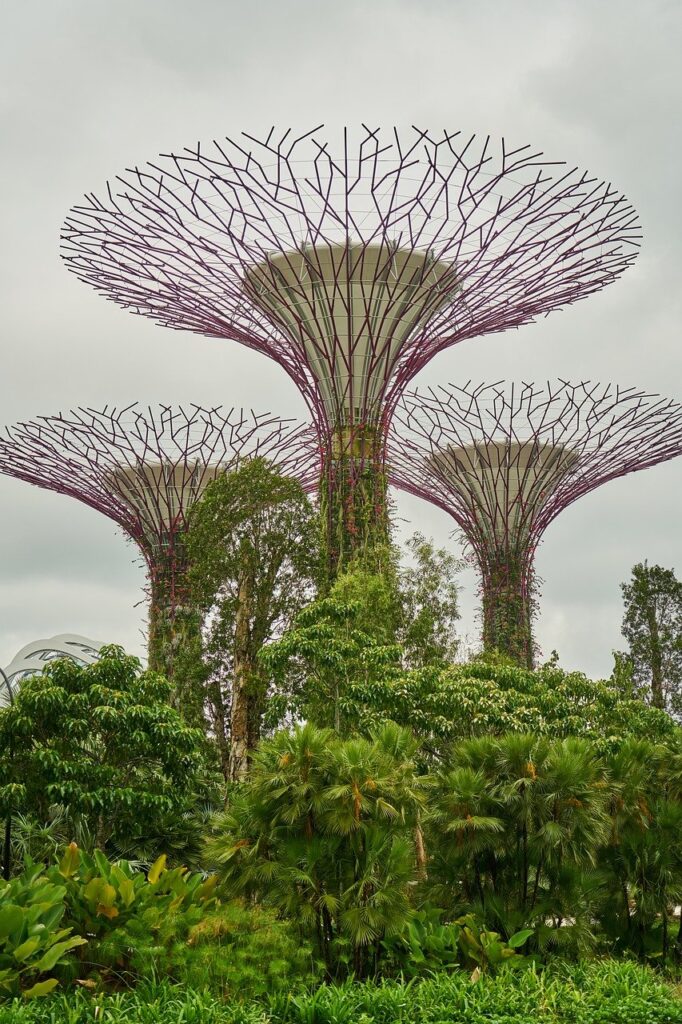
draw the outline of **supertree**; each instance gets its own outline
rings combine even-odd
[[[323,457],[321,496],[330,574],[353,553],[388,538],[384,442],[394,406],[410,379],[439,351],[462,340],[515,327],[595,292],[619,276],[635,257],[639,236],[636,215],[621,193],[584,172],[547,160],[528,146],[516,148],[457,132],[386,132],[364,127],[355,134],[345,131],[332,143],[319,127],[297,136],[272,129],[260,138],[247,134],[162,155],[115,178],[100,197],[90,194],[70,212],[63,230],[63,256],[70,270],[114,302],[166,326],[239,342],[276,360],[299,387],[313,415]]]
[[[111,518],[140,549],[148,571],[149,597],[149,666],[173,679],[175,654],[185,632],[197,617],[188,599],[186,537],[190,510],[213,478],[252,457],[264,457],[283,474],[297,477],[308,490],[318,474],[316,445],[309,429],[295,422],[236,409],[160,406],[156,409],[140,408],[136,403],[124,408],[78,409],[63,415],[49,416],[8,427],[0,440],[0,473],[70,496]]]
[[[629,388],[585,382],[576,385],[561,381],[540,386],[531,383],[449,386],[406,394],[397,410],[387,446],[391,483],[431,502],[448,512],[462,530],[481,576],[483,649],[500,651],[527,667],[533,666],[534,556],[546,528],[564,508],[605,482],[682,454],[682,404]]]

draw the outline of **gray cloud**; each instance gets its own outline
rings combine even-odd
[[[576,0],[558,3],[444,0],[378,0],[340,4],[327,0],[260,0],[247,5],[228,0],[116,0],[38,0],[6,9],[1,50],[0,134],[5,181],[0,203],[3,244],[0,254],[0,418],[6,422],[77,405],[159,400],[234,404],[304,416],[303,402],[284,372],[264,357],[231,344],[166,331],[104,302],[64,271],[57,256],[59,228],[68,207],[119,169],[185,143],[275,123],[298,126],[320,123],[422,124],[502,134],[605,176],[626,192],[641,213],[646,240],[636,267],[604,292],[518,332],[468,342],[435,358],[417,381],[562,377],[613,380],[680,397],[680,138],[677,126],[682,86],[677,66],[682,34],[682,9],[676,0]],[[22,642],[63,629],[119,640],[140,652],[144,608],[135,607],[143,574],[113,524],[66,498],[0,478],[0,661],[8,661]],[[553,524],[539,553],[538,569],[545,582],[538,634],[545,652],[557,647],[566,663],[595,674],[609,672],[611,648],[619,645],[620,584],[635,561],[647,558],[682,570],[679,516],[682,464],[674,463],[608,485],[570,508]],[[398,514],[447,544],[452,526],[444,514],[415,499],[398,497]],[[467,572],[464,629],[475,634],[475,579]]]

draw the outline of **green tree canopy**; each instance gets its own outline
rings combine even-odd
[[[125,843],[142,828],[161,830],[169,814],[181,815],[204,786],[208,770],[202,733],[185,725],[179,713],[170,706],[171,685],[152,671],[141,672],[138,659],[126,655],[119,647],[103,647],[99,661],[83,667],[66,658],[49,664],[43,673],[22,681],[12,705],[0,711],[0,810],[34,814],[40,821],[47,821],[51,806],[62,805],[72,820],[83,819],[100,847],[113,838]]]
[[[201,608],[205,619],[203,636],[196,636],[181,658],[186,688],[191,695],[184,703],[194,703],[196,717],[208,710],[211,730],[217,741],[225,778],[240,779],[246,770],[249,756],[259,739],[268,686],[258,666],[257,655],[264,644],[284,631],[309,599],[319,570],[318,531],[315,511],[298,482],[281,476],[259,457],[212,481],[193,511],[187,540],[193,601]]]
[[[437,549],[418,533],[407,542],[412,556],[411,565],[399,567],[393,551],[390,569],[381,574],[368,570],[363,563],[354,563],[334,581],[329,590],[301,611],[292,626],[279,640],[264,647],[259,662],[288,699],[287,711],[343,732],[354,726],[357,718],[350,693],[401,678],[413,666],[444,667],[458,646],[454,626],[458,617],[456,575],[460,566],[447,552]]]
[[[633,567],[630,581],[621,585],[625,608],[621,632],[629,644],[629,658],[633,682],[640,692],[654,707],[667,709],[678,713],[682,711],[682,583],[676,577],[674,571],[644,562]]]
[[[468,737],[501,735],[511,732],[562,738],[576,736],[592,739],[601,751],[616,750],[627,737],[646,737],[662,740],[675,737],[679,731],[675,721],[666,713],[624,693],[619,686],[609,681],[595,681],[578,672],[565,672],[553,662],[533,671],[506,664],[477,660],[443,669],[432,668],[402,672],[390,666],[366,679],[355,677],[340,699],[340,712],[352,726],[363,731],[374,729],[383,721],[390,719],[411,729],[422,741],[426,751],[439,758],[446,756],[454,741]]]

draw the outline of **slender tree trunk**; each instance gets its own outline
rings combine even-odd
[[[524,820],[522,836],[522,846],[523,862],[522,871],[523,875],[522,882],[523,889],[522,894],[522,905],[524,909],[526,908],[528,893],[528,840],[527,825]]]
[[[669,950],[668,925],[668,911],[667,906],[664,906],[662,913],[662,952],[664,961],[667,959]]]
[[[417,876],[421,882],[428,878],[427,870],[427,857],[420,820],[418,816],[414,834],[416,856]]]
[[[649,593],[649,599],[647,603],[647,620],[650,636],[651,668],[651,679],[652,701],[653,706],[661,709],[665,708],[661,643],[656,612],[655,602]]]
[[[235,630],[234,671],[232,698],[229,777],[231,781],[241,781],[246,775],[248,770],[249,754],[249,687],[252,673],[250,635],[252,592],[252,583],[246,568],[239,584],[238,604],[236,613]]]
[[[212,724],[219,752],[222,773],[226,781],[230,781],[230,749],[227,732],[225,709],[220,680],[214,680],[211,687]]]
[[[631,918],[629,896],[625,879],[621,879],[621,883],[624,905],[627,931],[628,937],[631,932]]]
[[[534,909],[537,899],[539,884],[544,863],[544,857],[541,855],[536,868],[536,873],[534,883],[531,905],[531,909]]]

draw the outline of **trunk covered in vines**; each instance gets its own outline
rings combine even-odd
[[[187,653],[200,644],[202,613],[191,600],[187,578],[188,560],[183,537],[174,536],[161,550],[154,551],[148,559],[150,567],[149,574],[150,598],[148,644],[148,664],[150,669],[163,675],[174,687],[173,703],[182,711],[187,721],[196,724],[202,722],[202,703],[200,695],[184,670],[187,666],[181,664]]]
[[[485,651],[495,651],[511,659],[522,667],[532,669],[534,662],[534,644],[532,630],[532,621],[534,609],[532,568],[525,552],[519,554],[504,548],[499,548],[486,554],[482,567],[483,643]]]
[[[371,558],[373,552],[385,551],[389,542],[389,523],[383,430],[375,425],[336,426],[331,436],[323,463],[320,499],[323,542],[328,577],[331,581],[357,556]]]

